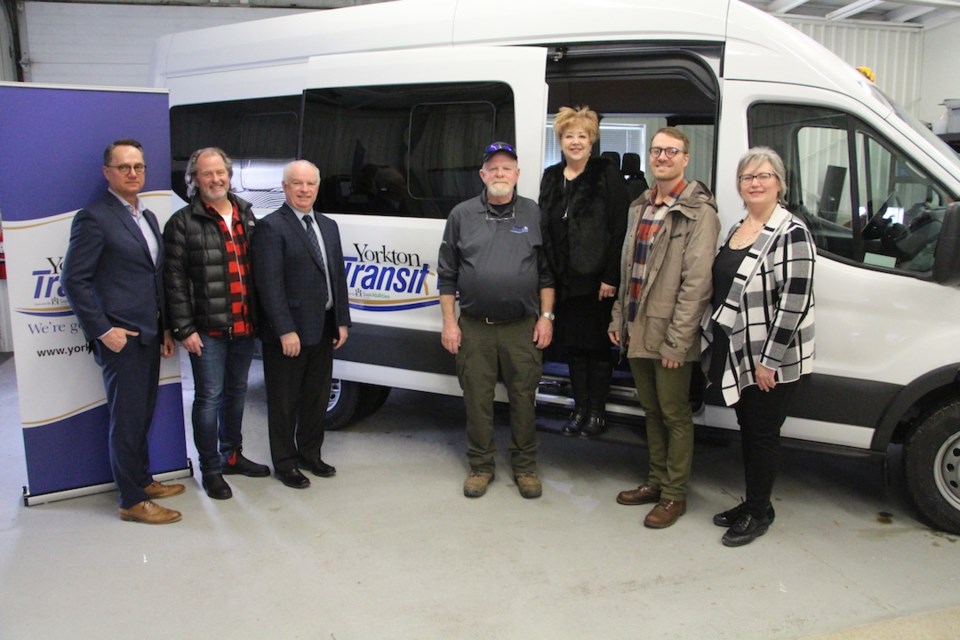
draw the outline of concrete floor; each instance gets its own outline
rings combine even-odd
[[[339,469],[335,479],[315,479],[307,491],[290,490],[274,479],[234,478],[232,501],[212,502],[190,478],[186,494],[163,502],[185,514],[180,524],[154,527],[119,521],[113,492],[25,508],[19,496],[26,478],[12,361],[0,366],[0,639],[92,638],[435,639],[803,638],[874,624],[830,638],[955,638],[960,636],[959,538],[933,531],[920,524],[898,490],[884,488],[876,463],[788,450],[776,492],[777,522],[767,535],[743,549],[723,548],[711,514],[735,505],[743,489],[737,445],[698,443],[689,511],[673,528],[657,532],[641,527],[646,508],[616,505],[616,492],[637,485],[647,457],[644,449],[542,433],[540,456],[545,495],[533,502],[521,499],[509,474],[506,429],[498,431],[500,473],[484,498],[469,501],[461,494],[465,470],[462,400],[396,390],[381,411],[343,432],[329,433],[323,457]],[[245,423],[246,453],[255,460],[268,461],[262,372],[255,361]],[[188,408],[191,381],[183,381]]]

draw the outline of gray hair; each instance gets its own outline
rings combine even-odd
[[[188,196],[191,197],[195,194],[198,188],[197,181],[197,164],[200,157],[206,154],[217,154],[222,158],[228,173],[229,178],[232,180],[233,172],[233,163],[231,158],[221,149],[217,147],[206,147],[194,151],[189,158],[185,172],[185,181]],[[232,185],[227,190],[232,192]]]
[[[284,183],[288,182],[290,173],[296,165],[300,165],[304,164],[310,166],[316,173],[318,183],[321,178],[319,168],[313,163],[309,161],[300,159],[302,160],[296,160],[289,163],[284,167],[283,175],[282,179]]]
[[[758,165],[769,162],[772,168],[772,172],[776,177],[780,187],[778,201],[781,206],[786,206],[785,195],[788,189],[785,166],[783,161],[777,152],[768,146],[758,146],[749,149],[739,160],[736,172],[736,179],[737,193],[740,194],[740,177],[747,167]]]

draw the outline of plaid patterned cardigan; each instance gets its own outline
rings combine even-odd
[[[726,300],[717,310],[709,307],[703,317],[701,339],[703,367],[710,367],[710,346],[713,341],[714,321],[729,334],[729,347],[720,389],[727,405],[731,406],[739,400],[741,390],[755,383],[756,362],[776,371],[776,381],[785,383],[795,381],[813,370],[814,346],[814,312],[813,277],[816,248],[811,235],[805,224],[778,205],[762,232],[741,263]],[[737,224],[731,231],[726,240],[736,231]]]

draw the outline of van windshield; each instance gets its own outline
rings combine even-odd
[[[960,171],[960,156],[945,142],[930,130],[927,126],[914,116],[905,110],[896,102],[873,85],[871,87],[880,99],[890,105],[897,117],[931,144],[940,151],[950,165],[955,169]]]

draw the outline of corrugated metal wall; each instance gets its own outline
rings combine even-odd
[[[885,93],[914,115],[918,115],[921,95],[921,80],[923,45],[923,30],[918,26],[888,25],[876,23],[856,24],[810,19],[790,19],[783,20],[823,45],[853,66],[866,66],[871,68],[877,76],[877,86]]]

